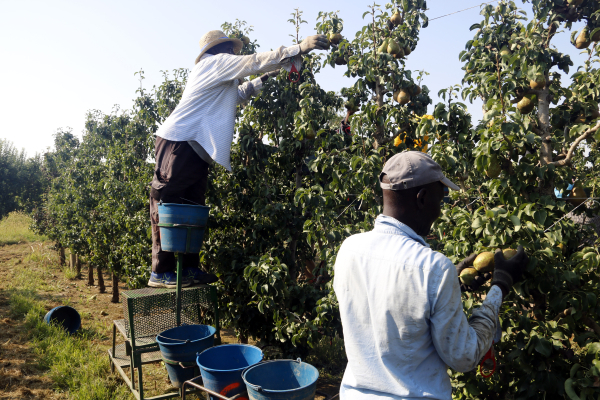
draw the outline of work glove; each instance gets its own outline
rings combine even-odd
[[[492,273],[485,273],[477,276],[471,285],[466,285],[459,280],[461,292],[471,292],[476,290],[482,285],[486,282],[492,277]],[[473,263],[476,258],[478,254],[473,252],[472,254],[459,263],[456,267],[458,276],[460,276],[461,272],[466,268],[472,267]]]
[[[300,48],[301,54],[306,54],[313,50],[327,50],[330,46],[329,41],[325,35],[319,34],[321,35],[316,35],[310,36],[303,40],[300,44]]]
[[[260,77],[262,82],[264,83],[266,81],[271,77],[275,77],[279,75],[280,70],[275,70],[277,71],[274,71],[264,74]]]
[[[523,272],[527,265],[529,260],[527,255],[526,255],[522,246],[518,246],[516,255],[508,260],[504,258],[503,252],[499,249],[495,252],[494,259],[495,268],[493,274],[492,285],[496,285],[500,287],[504,296],[506,296],[514,284],[520,280]]]

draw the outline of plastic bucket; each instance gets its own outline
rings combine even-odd
[[[163,203],[158,206],[161,247],[163,251],[186,253],[198,253],[201,248],[209,213],[209,207],[199,205],[195,205],[168,203]],[[180,226],[165,227],[160,224],[175,224]]]
[[[265,400],[269,399],[286,400],[303,400],[314,399],[316,390],[317,380],[319,376],[318,370],[313,366],[298,359],[299,360],[274,360],[259,364],[249,368],[243,373],[243,379],[246,385],[250,400]]]
[[[59,306],[50,310],[44,317],[44,321],[49,324],[53,323],[63,327],[68,333],[73,334],[81,327],[81,319],[80,315],[74,308],[67,306]]]
[[[242,344],[230,344],[209,348],[197,356],[197,363],[201,372],[203,382],[205,387],[226,397],[232,397],[241,393],[246,393],[246,386],[242,378],[242,374],[243,370],[262,361],[263,357],[263,353],[258,347]],[[248,399],[247,395],[238,399]],[[210,400],[218,400],[211,396]]]
[[[186,325],[167,330],[159,334],[156,339],[170,379],[174,387],[180,388],[184,381],[192,379],[200,374],[199,370],[195,362],[197,354],[213,346],[216,329],[214,327],[205,325]]]

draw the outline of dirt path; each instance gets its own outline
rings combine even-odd
[[[100,294],[97,286],[87,286],[87,272],[85,268],[82,274],[86,279],[67,280],[56,263],[56,256],[47,245],[39,244],[17,244],[0,247],[0,323],[0,399],[23,399],[28,398],[51,399],[63,399],[68,397],[54,390],[53,383],[38,366],[37,360],[30,344],[21,318],[10,317],[7,290],[15,275],[21,268],[39,269],[40,274],[45,274],[46,280],[42,289],[37,292],[43,300],[47,311],[57,306],[67,304],[78,310],[82,317],[82,325],[88,324],[104,331],[103,338],[95,343],[104,353],[111,346],[112,334],[112,320],[123,318],[123,309],[121,303],[115,304],[110,302],[112,290],[110,275],[104,274],[106,293]],[[145,374],[150,396],[171,389],[166,372],[162,366],[154,365],[145,369]],[[37,251],[52,257],[53,266],[44,268],[29,259],[31,254]],[[320,379],[318,389],[331,395],[337,393],[339,382],[330,382]],[[221,334],[224,343],[236,343],[237,339],[233,336],[231,331],[223,330]],[[126,286],[120,286],[119,290],[126,290]]]

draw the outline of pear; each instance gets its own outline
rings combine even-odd
[[[594,42],[599,42],[600,40],[600,29],[591,36],[591,41]],[[588,29],[591,33],[591,31],[596,28],[592,28],[594,29]]]
[[[307,130],[306,134],[306,138],[309,140],[314,140],[316,136],[316,134],[313,128],[311,127]]]
[[[404,54],[407,56],[411,54],[412,50],[410,46],[405,46],[403,50],[404,50]]]
[[[587,198],[585,191],[581,182],[576,182],[574,187],[572,190],[571,194],[567,197],[567,201],[574,206],[578,206],[585,202]]]
[[[475,259],[473,263],[473,267],[480,273],[491,272],[494,270],[494,253],[487,251],[489,252],[483,252],[478,255]]]
[[[503,251],[503,255],[506,260],[508,260],[515,256],[517,253],[517,251],[513,249],[504,249]]]
[[[395,12],[390,19],[391,22],[396,26],[397,26],[403,23],[403,19],[400,13],[399,12]]]
[[[412,95],[414,96],[418,96],[422,91],[421,87],[420,86],[415,84],[412,88]]]
[[[329,37],[330,42],[337,45],[342,39],[343,41],[343,36],[339,33],[331,33]]]
[[[347,62],[345,58],[346,57],[340,56],[335,59],[335,64],[338,65],[346,65],[347,63]]]
[[[387,52],[394,55],[399,53],[402,51],[403,53],[403,51],[395,40],[390,38],[388,41],[388,43]]]
[[[466,285],[471,285],[476,277],[478,276],[478,271],[474,268],[466,268],[461,271],[461,273],[459,277],[462,282]]]
[[[592,120],[594,120],[600,117],[600,110],[599,112],[598,107],[595,107],[590,113],[589,118]]]
[[[490,161],[488,169],[486,170],[486,174],[489,178],[494,179],[498,177],[500,175],[501,171],[501,167],[496,154],[494,154],[490,157]]]
[[[503,46],[501,50],[500,51],[500,55],[503,56],[510,56],[512,53],[508,46]]]
[[[382,54],[387,53],[388,45],[388,38],[385,38],[382,43],[378,49],[378,53]]]
[[[535,80],[530,80],[530,85],[531,89],[538,89],[540,90],[544,88],[546,84],[545,78],[542,76],[537,76]]]
[[[523,114],[528,114],[532,112],[535,106],[534,102],[530,98],[525,96],[517,103],[517,107],[519,111]]]
[[[575,46],[578,49],[582,49],[587,48],[591,44],[591,40],[589,37],[589,33],[586,26],[586,28],[582,29],[582,30],[576,39]]]
[[[403,49],[401,48],[399,48],[399,52],[395,54],[393,54],[393,57],[397,59],[399,59],[404,58],[405,54]]]
[[[583,0],[567,0],[567,4],[570,6],[577,6],[582,4],[583,2]]]
[[[399,104],[404,105],[406,104],[410,101],[411,97],[408,91],[404,89],[400,89],[400,90],[395,93],[394,92],[394,97]]]
[[[242,36],[242,38],[240,39],[243,43],[244,45],[248,45],[250,43],[250,39],[246,36]]]

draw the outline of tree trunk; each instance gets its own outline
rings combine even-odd
[[[93,266],[89,263],[88,264],[88,286],[94,286],[94,285]]]
[[[76,257],[75,253],[71,250],[70,252],[69,259],[69,266],[71,270],[75,270],[76,268]]]
[[[112,295],[111,302],[116,303],[120,302],[119,301],[119,281],[118,277],[114,272],[112,275]]]
[[[76,256],[76,277],[77,279],[81,279],[81,259],[77,254]]]
[[[547,84],[545,88],[539,91],[538,102],[538,117],[540,125],[542,144],[541,142],[540,157],[540,161],[541,165],[546,165],[552,162],[552,149],[550,125],[550,112],[549,89]],[[549,82],[547,75],[545,76],[546,82]]]
[[[98,265],[97,268],[98,283],[99,293],[105,293],[106,291],[106,290],[101,269],[100,265]]]
[[[63,246],[59,244],[59,266],[64,266],[66,261],[65,258],[65,251]]]

